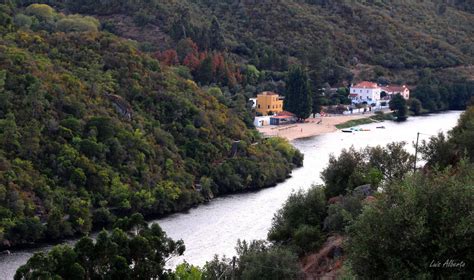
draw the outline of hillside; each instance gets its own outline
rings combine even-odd
[[[105,20],[104,28],[121,35],[128,36],[141,42],[148,42],[147,48],[163,50],[176,47],[181,39],[188,37],[197,43],[200,49],[227,50],[240,62],[254,64],[261,70],[286,71],[288,63],[298,62],[307,64],[315,73],[314,80],[320,84],[327,82],[334,85],[354,79],[381,79],[412,83],[416,82],[421,69],[427,68],[445,77],[447,69],[456,69],[454,76],[472,77],[472,68],[466,67],[474,63],[474,16],[471,1],[405,1],[300,1],[293,0],[285,1],[194,1],[184,0],[160,2],[154,1],[139,3],[132,1],[104,1],[102,5],[88,0],[76,1],[50,1],[72,13],[76,12],[96,15]],[[124,25],[124,18],[137,27],[130,33],[130,24]],[[219,42],[222,37],[226,42]]]
[[[218,195],[267,187],[285,179],[294,167],[302,164],[302,155],[286,142],[279,139],[261,139],[257,132],[244,122],[248,113],[244,103],[226,98],[219,91],[211,93],[203,90],[193,81],[176,74],[177,70],[160,64],[157,60],[138,50],[134,43],[111,34],[97,31],[98,21],[93,18],[76,15],[66,16],[44,5],[35,5],[19,11],[0,4],[0,246],[5,247],[52,240],[90,232],[92,228],[99,228],[122,222],[119,218],[137,212],[150,216],[159,215],[186,209]]]

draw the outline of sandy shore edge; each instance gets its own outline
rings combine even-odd
[[[311,137],[333,132],[337,131],[336,125],[338,125],[352,120],[368,118],[374,115],[370,113],[368,114],[347,115],[327,116],[323,117],[311,118],[307,119],[305,123],[297,123],[288,125],[274,126],[271,125],[257,128],[257,130],[265,136],[269,137],[274,136],[278,136],[286,139],[290,141],[297,139]]]

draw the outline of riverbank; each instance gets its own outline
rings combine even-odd
[[[299,123],[281,126],[266,126],[257,128],[260,133],[267,137],[279,136],[290,141],[297,139],[310,137],[320,135],[337,131],[343,124],[351,122],[361,124],[374,122],[374,120],[370,121],[375,114],[371,112],[371,113],[352,115],[347,115],[327,116],[307,119],[305,123]],[[369,120],[366,122],[361,120]]]
[[[282,206],[290,195],[296,191],[309,189],[312,184],[321,184],[320,172],[326,168],[330,154],[338,154],[343,148],[347,149],[353,146],[357,149],[369,146],[385,145],[392,142],[403,142],[410,143],[415,141],[418,132],[423,132],[419,140],[429,139],[429,135],[434,135],[441,131],[445,132],[457,124],[460,112],[448,112],[439,114],[421,117],[411,117],[405,122],[384,122],[386,129],[382,130],[375,129],[378,124],[363,125],[363,128],[371,129],[371,133],[328,133],[319,137],[295,141],[291,143],[305,155],[303,167],[294,170],[290,178],[274,187],[257,191],[218,197],[207,203],[202,204],[183,213],[176,213],[150,222],[159,224],[168,236],[176,240],[181,239],[185,242],[186,248],[184,256],[168,260],[168,267],[174,267],[185,260],[191,264],[201,266],[213,258],[215,254],[230,256],[235,255],[235,245],[238,239],[245,240],[256,240],[265,239],[271,226],[273,217]],[[0,279],[12,279],[17,269],[26,262],[36,252],[51,250],[51,245],[33,250],[12,251],[9,255],[0,255]],[[413,146],[407,145],[407,150],[414,152]]]

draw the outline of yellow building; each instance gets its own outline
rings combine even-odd
[[[283,111],[283,99],[276,93],[266,91],[268,92],[263,92],[257,95],[256,109],[259,113],[263,115],[267,115],[270,113],[278,113],[282,111]]]

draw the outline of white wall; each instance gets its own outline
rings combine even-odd
[[[271,124],[270,123],[270,117],[272,116],[257,116],[256,118],[255,116],[254,123],[255,127],[259,127],[267,125]]]
[[[351,94],[358,94],[358,95],[356,99],[359,103],[365,101],[369,103],[378,101],[380,98],[381,88],[370,89],[368,88],[351,88],[350,91]]]

